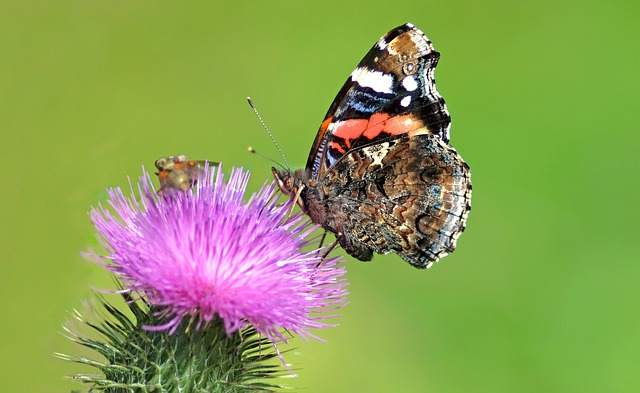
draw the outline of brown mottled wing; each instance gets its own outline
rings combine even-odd
[[[425,268],[455,249],[457,239],[464,229],[470,207],[471,189],[469,168],[456,151],[437,136],[429,134],[410,135],[405,135],[393,140],[373,145],[351,152],[336,164],[319,185],[325,190],[325,201],[327,208],[327,224],[335,229],[341,246],[351,255],[362,260],[371,260],[372,252],[383,253],[395,252],[416,268]]]

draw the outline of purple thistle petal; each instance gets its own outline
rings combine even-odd
[[[325,259],[319,267],[321,250],[304,252],[300,249],[308,244],[306,238],[314,228],[306,217],[300,214],[289,216],[291,201],[278,205],[274,183],[264,185],[246,204],[242,201],[250,174],[239,169],[232,170],[229,181],[225,183],[222,170],[206,167],[203,176],[191,190],[158,195],[147,172],[137,183],[139,199],[131,186],[131,196],[127,199],[120,188],[109,190],[108,208],[102,206],[92,209],[90,215],[107,255],[87,254],[122,279],[128,290],[142,292],[151,304],[162,307],[162,314],[167,320],[166,324],[149,329],[175,329],[185,316],[198,321],[198,327],[211,321],[218,315],[224,320],[226,331],[230,334],[250,324],[270,339],[287,341],[280,331],[286,329],[303,337],[314,337],[306,329],[330,326],[322,321],[333,316],[325,314],[344,305],[347,285],[340,258]]]

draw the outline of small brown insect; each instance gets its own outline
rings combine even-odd
[[[160,187],[159,193],[168,189],[185,191],[195,185],[198,179],[203,173],[205,161],[201,160],[191,160],[184,155],[178,155],[176,156],[162,157],[155,161],[155,165],[158,170],[155,174],[159,177]],[[210,165],[218,165],[213,163]]]

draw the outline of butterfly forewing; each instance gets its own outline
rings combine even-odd
[[[431,133],[439,136],[447,143],[449,139],[450,118],[444,100],[436,90],[434,72],[440,56],[426,36],[410,24],[406,24],[389,32],[376,43],[352,73],[338,94],[321,125],[307,163],[307,168],[313,180],[317,179],[350,150],[397,137],[406,133]]]

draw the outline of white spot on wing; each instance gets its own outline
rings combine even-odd
[[[381,143],[364,149],[367,155],[372,161],[370,165],[372,166],[376,166],[383,167],[383,160],[386,156],[388,152],[389,148],[389,142],[385,143]]]
[[[418,85],[414,77],[412,76],[407,76],[402,80],[402,84],[404,88],[408,91],[413,91],[417,89]]]
[[[408,107],[411,102],[411,97],[409,96],[407,96],[403,98],[400,103],[403,107]]]
[[[376,71],[365,68],[357,67],[352,74],[351,79],[362,86],[371,88],[377,92],[390,94],[394,92],[392,91],[393,83],[393,76],[380,71]]]

